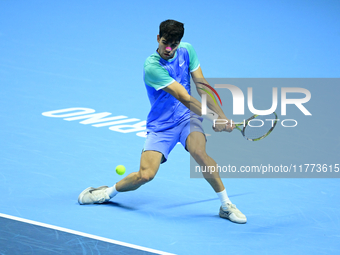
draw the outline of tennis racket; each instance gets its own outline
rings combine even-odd
[[[272,132],[276,125],[278,120],[277,115],[274,111],[273,113],[272,113],[268,115],[254,115],[240,123],[235,123],[235,127],[241,132],[245,139],[249,140],[250,141],[258,141],[266,137]]]

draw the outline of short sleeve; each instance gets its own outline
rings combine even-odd
[[[158,90],[162,89],[166,87],[175,81],[169,74],[167,70],[165,70],[162,66],[155,64],[149,64],[144,67],[144,80],[145,84]]]
[[[200,65],[196,52],[193,47],[190,43],[183,43],[183,45],[187,50],[189,54],[190,63],[189,68],[190,72],[193,72],[198,69]]]

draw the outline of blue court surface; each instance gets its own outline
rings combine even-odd
[[[269,254],[340,254],[340,178],[336,171],[339,164],[340,137],[337,131],[339,124],[340,28],[340,1],[214,1],[169,1],[40,1],[0,1],[0,142],[0,254]],[[204,75],[209,78],[323,78],[309,86],[299,85],[311,91],[311,100],[304,105],[313,115],[305,117],[297,107],[289,106],[286,115],[279,118],[298,119],[299,125],[288,129],[280,125],[264,141],[248,142],[238,134],[220,133],[218,137],[224,142],[222,159],[236,165],[307,165],[324,166],[323,172],[333,170],[332,176],[299,176],[287,178],[223,178],[229,197],[248,218],[248,223],[239,225],[218,217],[220,201],[203,178],[190,178],[190,156],[180,144],[176,146],[154,180],[136,191],[119,194],[110,202],[99,205],[79,205],[77,199],[80,192],[90,186],[112,185],[122,178],[113,171],[118,164],[126,165],[127,174],[138,170],[141,151],[144,143],[145,122],[150,106],[143,81],[143,63],[156,49],[159,22],[168,19],[175,19],[185,23],[184,41],[190,42],[196,50]],[[252,84],[255,94],[265,88]],[[98,113],[97,119],[82,116]],[[206,133],[215,132],[207,127]]]

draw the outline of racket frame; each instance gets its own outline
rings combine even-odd
[[[273,113],[275,116],[275,120],[276,121],[272,122],[272,126],[270,130],[265,134],[258,138],[252,139],[245,136],[245,129],[248,125],[250,121],[260,115],[256,115],[256,114],[252,116],[246,120],[240,123],[235,123],[235,128],[237,128],[242,134],[244,138],[250,141],[257,141],[261,140],[270,134],[276,125],[278,120],[277,114],[274,111]]]

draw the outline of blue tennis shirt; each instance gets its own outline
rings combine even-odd
[[[188,43],[181,42],[178,47],[173,58],[169,60],[165,60],[156,52],[147,58],[144,64],[144,80],[148,95],[151,105],[151,109],[148,115],[146,129],[147,132],[155,132],[165,130],[175,126],[182,121],[190,118],[190,110],[170,94],[161,89],[176,81],[186,88],[189,94],[191,94],[190,85],[190,73],[198,69],[200,65],[194,48]]]

